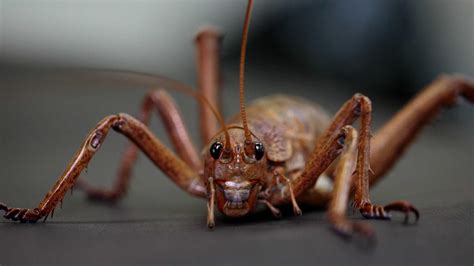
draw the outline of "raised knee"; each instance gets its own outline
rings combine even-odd
[[[176,104],[171,95],[164,89],[156,89],[158,90],[151,91],[148,97],[154,105],[160,109],[158,110],[166,109],[170,108],[170,104],[172,106],[176,106]]]
[[[354,100],[358,102],[363,102],[371,104],[371,100],[366,96],[361,93],[355,93],[352,98]]]
[[[86,147],[93,151],[94,151],[98,150],[106,136],[110,128],[114,126],[120,119],[119,115],[109,115],[100,121],[97,125],[93,131],[89,136],[86,142],[87,143]]]
[[[357,131],[354,127],[350,125],[345,125],[347,126],[342,127],[340,133],[340,135],[337,141],[338,143],[341,147],[347,144],[348,143],[352,143],[353,141],[357,141],[358,135]]]
[[[150,98],[156,100],[160,100],[164,98],[170,98],[170,95],[165,91],[167,90],[163,89],[159,88],[161,89],[156,89],[151,91],[147,94],[147,98]]]
[[[366,96],[360,93],[357,93],[353,95],[352,99],[356,104],[356,106],[354,108],[354,113],[358,116],[362,115],[362,113],[367,114],[372,112],[372,103],[370,99]]]
[[[205,38],[209,38],[215,40],[221,40],[223,35],[220,29],[214,26],[210,25],[206,25],[206,26],[201,27],[198,31],[195,36],[195,42],[199,42],[203,40]]]
[[[169,94],[167,93],[165,89],[160,89],[162,88],[154,90],[150,93],[153,95],[157,95],[155,96],[162,97],[164,95],[168,96]]]
[[[141,122],[135,118],[131,115],[126,113],[120,113],[114,116],[117,118],[114,124],[113,123],[113,128],[118,129],[124,124],[128,122]]]

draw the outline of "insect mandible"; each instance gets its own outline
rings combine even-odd
[[[369,186],[379,181],[395,163],[423,127],[444,107],[454,104],[459,96],[474,103],[474,84],[460,76],[440,76],[423,90],[371,137],[371,124],[372,107],[369,98],[357,93],[344,104],[332,119],[319,107],[303,99],[282,95],[269,96],[256,100],[246,108],[244,98],[244,74],[246,46],[253,0],[248,1],[242,38],[240,65],[240,114],[236,115],[226,124],[218,112],[219,76],[219,50],[221,42],[221,34],[213,28],[208,27],[200,31],[196,38],[198,53],[199,90],[193,94],[200,102],[200,125],[202,140],[205,144],[201,160],[189,136],[178,108],[168,94],[161,89],[146,94],[138,119],[126,114],[107,116],[93,128],[68,166],[37,208],[12,208],[0,202],[0,209],[6,212],[4,218],[24,222],[35,222],[52,214],[55,208],[63,199],[67,191],[78,185],[92,198],[107,201],[117,201],[126,194],[133,166],[140,150],[178,186],[190,194],[207,200],[207,225],[211,228],[215,226],[214,212],[216,208],[226,216],[238,217],[247,215],[255,210],[258,204],[263,204],[277,217],[281,217],[280,206],[291,205],[295,215],[302,215],[298,203],[328,207],[327,216],[332,227],[339,233],[349,236],[357,232],[369,238],[374,235],[373,231],[366,223],[350,221],[346,216],[347,203],[353,198],[353,208],[358,209],[366,219],[389,219],[392,211],[404,212],[406,220],[411,212],[419,219],[419,211],[407,201],[396,201],[385,206],[372,204],[369,197]],[[132,142],[124,153],[117,178],[116,186],[110,189],[95,188],[78,178],[103,143],[110,129],[124,135]],[[167,148],[147,128],[152,112],[156,107],[170,137],[176,153]],[[361,122],[358,130],[351,126],[357,120]]]

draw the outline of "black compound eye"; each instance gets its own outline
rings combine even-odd
[[[212,144],[210,148],[210,153],[212,157],[216,160],[219,159],[220,156],[223,150],[223,144],[220,142],[216,142]]]
[[[265,151],[265,149],[262,143],[255,143],[255,159],[257,160],[261,160],[263,158]]]

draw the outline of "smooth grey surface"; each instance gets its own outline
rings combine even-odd
[[[246,220],[233,221],[218,215],[216,229],[211,232],[205,227],[206,207],[203,201],[190,197],[176,187],[143,156],[137,166],[129,195],[116,206],[95,204],[86,200],[80,190],[65,198],[63,210],[56,210],[54,218],[43,224],[19,224],[8,221],[0,221],[0,264],[100,264],[210,264],[227,265],[238,264],[271,265],[281,264],[332,265],[472,265],[474,258],[472,251],[473,238],[474,108],[463,102],[457,109],[444,112],[436,122],[428,126],[400,162],[372,192],[373,201],[381,204],[400,199],[409,200],[420,208],[421,219],[417,225],[402,225],[399,215],[392,221],[370,221],[377,233],[377,243],[370,247],[359,240],[346,241],[333,234],[322,211],[306,210],[302,217],[294,217],[289,213],[281,220],[274,220],[267,211],[263,211]],[[56,79],[58,75],[19,69],[15,71],[2,71],[0,82],[0,111],[2,118],[0,133],[0,200],[14,207],[35,207],[61,173],[89,130],[105,115],[123,112],[135,114],[147,86],[129,83],[83,81],[79,78]],[[343,84],[313,79],[307,76],[262,66],[252,68],[248,78],[247,98],[251,99],[274,92],[285,92],[313,99],[334,113],[356,90]],[[110,184],[125,142],[122,136],[112,133],[83,176],[96,184]],[[374,123],[377,127],[402,105],[399,101],[387,101],[382,95],[370,95],[374,106]],[[237,71],[228,68],[225,77],[224,106],[228,115],[237,111]],[[175,94],[189,125],[194,139],[198,139],[196,110],[192,99]],[[162,127],[155,118],[152,127],[160,138],[167,141]],[[178,77],[188,82],[194,82],[189,76]],[[351,214],[353,219],[360,220],[359,214]]]
[[[0,61],[15,63],[85,67],[93,66],[106,68],[119,66],[128,69],[169,73],[194,69],[194,45],[192,38],[201,25],[217,25],[225,34],[225,54],[240,41],[243,15],[245,11],[246,1],[224,0],[174,1],[170,0],[148,1],[121,0],[111,1],[76,1],[72,3],[67,0],[39,1],[29,0],[0,0]],[[260,0],[253,10],[252,37],[268,24],[268,19],[296,8],[309,1],[299,1],[289,5],[287,0]]]

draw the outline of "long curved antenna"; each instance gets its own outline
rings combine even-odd
[[[239,80],[240,100],[240,108],[241,118],[244,130],[245,136],[245,152],[249,155],[253,154],[253,150],[249,148],[252,141],[251,133],[248,126],[245,109],[244,84],[245,78],[244,79],[245,69],[245,64],[247,43],[249,27],[252,9],[253,7],[253,0],[249,0],[247,6],[242,37],[241,51],[240,60],[240,76]]]
[[[99,69],[93,70],[82,70],[93,79],[100,78],[100,75],[104,75],[104,79],[109,80],[113,80],[113,78],[120,80],[124,80],[132,82],[145,83],[149,83],[153,86],[159,85],[164,87],[166,89],[172,89],[185,94],[191,96],[204,103],[212,112],[221,125],[221,131],[223,131],[225,136],[225,141],[224,145],[227,150],[231,150],[230,141],[230,137],[224,120],[222,116],[212,104],[199,92],[193,89],[192,87],[181,82],[170,78],[158,75],[138,72],[117,70],[103,70]]]

